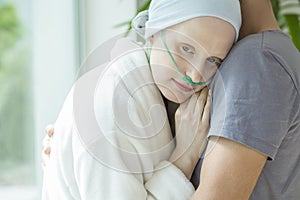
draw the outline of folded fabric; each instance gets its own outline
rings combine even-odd
[[[215,17],[222,19],[230,23],[235,28],[236,34],[236,41],[238,38],[239,32],[241,25],[241,13],[239,0],[152,0],[149,9],[140,13],[133,19],[132,26],[134,30],[146,39],[158,32],[171,26],[196,17],[206,16]]]

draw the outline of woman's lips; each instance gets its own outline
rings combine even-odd
[[[179,82],[174,79],[172,79],[177,87],[181,90],[185,92],[189,92],[194,90],[193,87],[188,86],[183,84]]]

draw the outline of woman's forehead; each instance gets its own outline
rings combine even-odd
[[[189,30],[185,28],[177,29],[170,29],[172,28],[165,30],[164,32],[168,38],[169,41],[178,42],[182,42],[187,43],[196,47],[199,46],[201,46],[201,38],[200,34],[196,33],[195,31]]]
[[[206,36],[205,40],[209,38],[214,39],[218,37],[224,38],[230,40],[234,40],[235,35],[235,31],[232,25],[225,21],[221,19],[214,17],[197,17],[185,21],[175,25],[168,28],[168,30],[173,30],[171,31],[177,32],[178,35],[182,35],[196,41],[200,41]],[[229,33],[227,34],[222,35],[224,34],[223,33]]]

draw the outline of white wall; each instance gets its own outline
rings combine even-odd
[[[85,57],[91,53],[91,52],[105,41],[116,35],[125,32],[127,27],[119,28],[115,28],[114,26],[120,23],[125,22],[131,20],[134,16],[136,12],[136,0],[86,0],[82,2],[83,12],[83,23],[82,25],[84,32],[82,32],[83,40],[83,57]]]
[[[43,0],[32,0],[33,12],[33,79],[34,101],[34,115],[36,139],[36,163],[38,179],[40,185],[42,175],[40,162],[41,146],[41,141],[44,136],[44,128],[46,124],[54,122],[57,117],[66,96],[74,80],[74,76],[77,65],[75,56],[76,54],[76,48],[74,14],[74,0],[53,0],[49,1]]]

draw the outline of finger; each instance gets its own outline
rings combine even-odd
[[[205,99],[209,93],[209,89],[206,87],[204,87],[199,93],[199,97],[204,96],[205,96]]]
[[[54,133],[54,128],[53,124],[50,124],[46,126],[45,130],[48,136],[51,137]]]
[[[187,100],[189,101],[184,102],[185,104],[183,105],[183,109],[188,112],[193,112],[195,108],[198,96],[199,96],[199,93],[195,93]]]
[[[51,149],[50,145],[48,146],[43,149],[43,153],[47,155],[50,155],[51,151]]]
[[[208,124],[209,126],[210,115],[211,99],[210,100],[211,96],[210,93],[207,97],[206,103],[205,106],[202,117],[202,120],[204,124]]]
[[[192,109],[189,107],[193,107],[191,106],[193,103],[194,105],[197,100],[197,94],[193,94],[191,97],[184,102],[180,104],[175,113],[175,118],[177,118],[177,119],[182,117],[182,116],[186,111],[188,109]]]
[[[205,89],[201,90],[201,92],[197,100],[197,104],[194,113],[195,111],[195,115],[198,117],[202,117],[205,106],[207,99],[208,94],[208,90],[207,88],[203,88]]]

